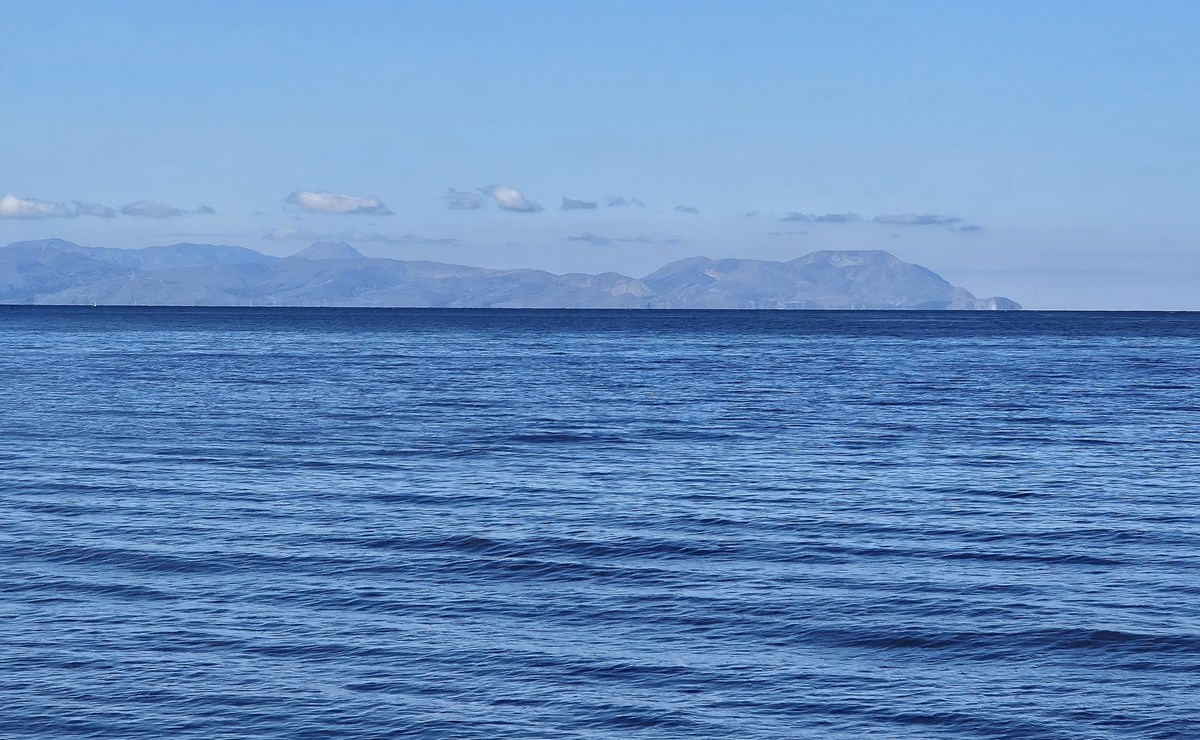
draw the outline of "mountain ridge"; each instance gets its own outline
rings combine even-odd
[[[535,269],[492,269],[436,262],[366,257],[346,242],[318,242],[287,257],[273,257],[244,247],[187,243],[131,249],[80,246],[60,239],[15,242],[0,249],[0,303],[139,305],[231,305],[558,308],[918,309],[981,310],[1017,310],[1021,306],[1007,297],[978,298],[924,267],[903,261],[884,250],[821,250],[786,261],[697,257],[676,260],[639,279],[614,272],[557,274]]]

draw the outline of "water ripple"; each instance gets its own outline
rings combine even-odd
[[[0,307],[0,402],[4,433],[0,461],[0,737],[847,737],[1184,737],[1197,735],[1200,659],[1200,457],[1200,316],[1189,314],[255,310]]]

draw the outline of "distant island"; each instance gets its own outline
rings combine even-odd
[[[964,288],[953,286],[931,270],[901,260],[882,250],[818,251],[786,262],[696,257],[676,261],[641,279],[614,273],[560,275],[533,269],[498,270],[432,262],[366,257],[344,242],[318,242],[289,257],[273,257],[244,247],[188,243],[133,249],[86,247],[58,239],[14,242],[0,249],[0,303],[64,305],[281,306],[525,308],[762,309],[884,309],[1017,310],[1022,306],[1005,297],[977,298]]]

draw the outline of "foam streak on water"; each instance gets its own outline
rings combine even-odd
[[[1200,315],[1146,314],[75,309],[0,307],[0,736],[261,737],[424,735],[435,737],[1178,737],[1200,733]]]

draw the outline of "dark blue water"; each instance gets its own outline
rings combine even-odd
[[[1200,314],[115,309],[1,307],[0,320],[0,736],[201,737],[429,736],[434,737],[1186,737],[1200,732]]]

